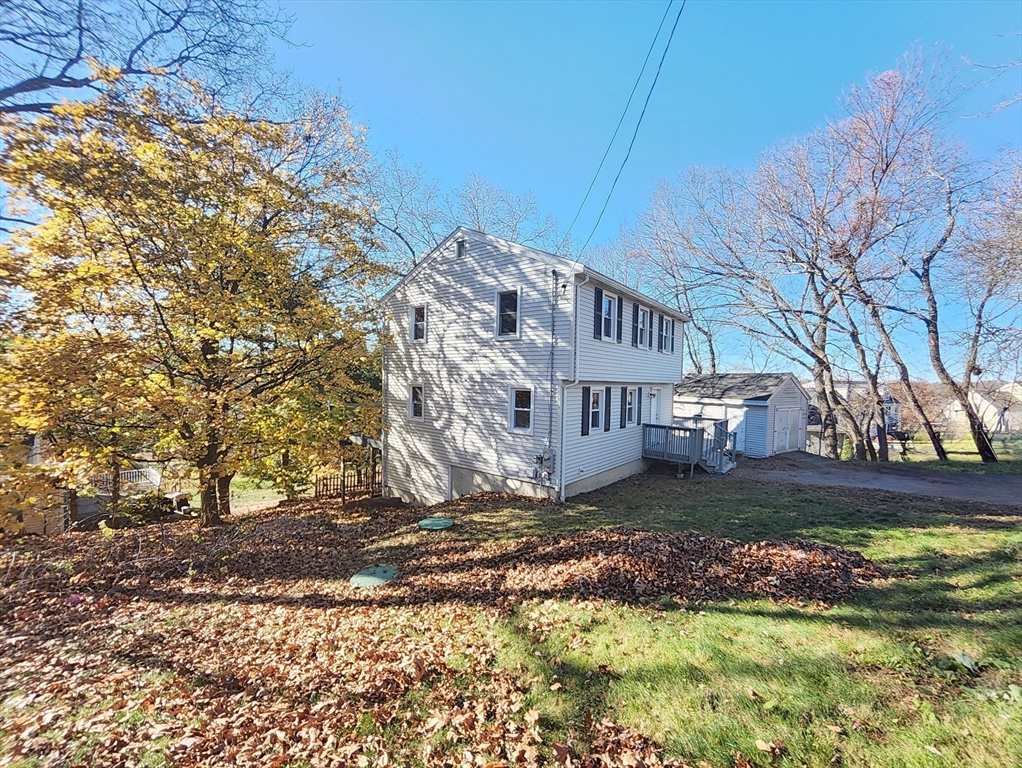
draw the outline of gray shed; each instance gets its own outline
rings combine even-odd
[[[738,452],[750,457],[760,458],[805,448],[809,396],[792,373],[733,373],[729,374],[691,375],[675,386],[673,417],[688,421],[694,419],[728,419],[728,430],[736,434],[735,447]]]

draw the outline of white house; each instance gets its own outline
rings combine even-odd
[[[805,450],[809,395],[791,373],[732,373],[688,376],[674,388],[673,416],[686,421],[697,419],[715,420],[727,419],[729,431],[735,433],[735,451],[750,457],[761,458],[788,451]]]
[[[968,398],[989,435],[1022,432],[1022,386],[1014,382],[1003,384],[998,383],[978,385],[968,393]],[[947,436],[952,439],[965,439],[970,433],[968,419],[958,400],[952,397],[948,402],[944,414]]]
[[[596,488],[645,469],[641,423],[670,423],[672,386],[682,378],[682,343],[686,316],[579,263],[460,227],[419,263],[381,300],[386,342],[383,366],[383,493],[417,503],[432,503],[482,491],[503,491],[560,499]]]

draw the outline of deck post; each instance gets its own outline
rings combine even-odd
[[[691,434],[693,440],[695,444],[690,447],[690,477],[694,477],[694,465],[702,458],[704,439],[704,429],[701,427],[696,427]]]

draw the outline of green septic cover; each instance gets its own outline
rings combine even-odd
[[[428,530],[439,530],[448,528],[453,525],[453,521],[451,518],[441,517],[430,517],[419,521],[417,526],[421,529]]]
[[[351,577],[350,582],[353,586],[365,588],[366,587],[374,587],[382,585],[394,579],[397,575],[397,570],[394,566],[381,565],[367,568],[360,571]]]

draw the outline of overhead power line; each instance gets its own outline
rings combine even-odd
[[[642,66],[629,95],[609,143],[581,203],[564,236],[558,249],[559,251],[568,239],[591,193],[620,130],[646,68],[674,0],[670,0],[665,10],[653,39],[645,56]]]
[[[659,77],[665,59],[669,49],[687,0],[682,0],[679,10],[659,63],[641,112],[638,119],[625,156],[618,170],[599,215],[590,233],[578,254],[579,259],[585,250],[596,231],[608,206],[614,191],[633,148],[640,127]]]

